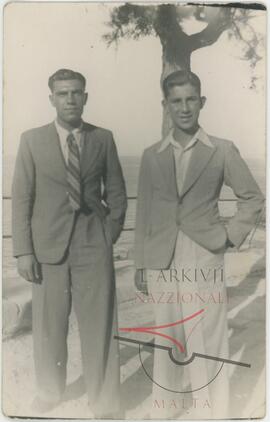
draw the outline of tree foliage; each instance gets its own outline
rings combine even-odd
[[[248,61],[253,69],[261,58],[260,51],[263,41],[252,26],[252,21],[258,13],[251,4],[249,8],[237,4],[221,5],[203,5],[181,4],[142,5],[127,3],[113,8],[108,24],[109,30],[103,37],[107,44],[119,43],[120,39],[125,38],[137,40],[146,36],[157,36],[161,42],[163,57],[163,73],[167,62],[171,67],[190,69],[190,58],[193,51],[211,45],[217,41],[223,32],[227,32],[228,39],[237,41],[241,48],[240,57]],[[190,35],[185,32],[184,25],[190,17],[204,24],[202,31]],[[256,9],[266,9],[263,5],[257,4]]]

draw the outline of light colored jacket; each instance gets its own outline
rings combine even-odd
[[[155,144],[145,150],[142,158],[139,178],[135,238],[135,268],[162,269],[168,268],[173,257],[178,230],[182,230],[191,239],[203,247],[214,253],[225,251],[228,238],[236,247],[240,246],[256,223],[263,206],[264,198],[250,171],[235,145],[230,141],[208,136],[209,140],[208,144],[199,140],[195,145],[190,161],[183,188],[179,196],[177,191],[173,149],[172,145],[162,148],[166,139]],[[231,187],[237,198],[237,211],[230,221],[226,230],[221,221],[219,213],[218,204],[221,189],[224,183]]]

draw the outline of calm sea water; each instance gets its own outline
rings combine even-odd
[[[4,239],[3,244],[3,296],[7,298],[14,298],[18,296],[23,297],[24,294],[28,292],[30,288],[28,283],[18,279],[15,260],[12,255],[12,242],[10,238]],[[124,175],[126,181],[128,196],[132,197],[137,195],[137,186],[140,161],[140,157],[121,157],[121,161]],[[123,232],[115,248],[114,252],[116,258],[132,258],[132,247],[134,239],[134,233],[132,230]],[[4,175],[3,192],[4,196],[11,196],[11,189],[12,177],[14,169],[14,157],[5,157],[3,171]],[[250,169],[263,192],[265,192],[265,174],[264,161],[252,159],[247,161]],[[3,200],[3,231],[4,235],[11,235],[11,200]],[[125,227],[132,229],[135,223],[135,218],[136,200],[129,200]],[[220,211],[222,216],[232,216],[236,208],[234,202],[224,202],[220,204]],[[232,198],[233,194],[230,188],[224,188],[222,192],[222,198]]]
[[[128,196],[133,197],[137,195],[137,187],[140,162],[140,157],[126,157],[121,157],[121,162],[126,183]],[[261,189],[265,194],[265,168],[263,160],[255,159],[250,159],[247,161],[250,169]],[[11,189],[12,177],[14,169],[14,158],[8,157],[4,162],[4,177],[3,192],[4,196],[11,196]],[[10,200],[4,200],[4,223],[3,230],[5,235],[11,234],[11,208]],[[135,219],[136,200],[129,200],[129,204],[126,221],[126,227],[130,228],[134,227]],[[232,214],[235,208],[234,203],[221,203],[221,215],[228,216]],[[223,198],[233,198],[234,196],[230,188],[224,186],[221,196]]]

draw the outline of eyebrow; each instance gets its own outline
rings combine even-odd
[[[186,100],[193,99],[199,99],[200,97],[195,95],[191,95],[191,96],[185,98]],[[171,99],[171,101],[178,101],[183,99],[183,97],[178,97]]]
[[[63,88],[64,89],[60,89],[53,92],[56,94],[65,93],[63,94],[70,92],[75,93],[80,92],[84,92],[84,90],[82,89],[73,89],[71,90]]]

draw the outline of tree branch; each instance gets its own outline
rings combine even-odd
[[[189,36],[189,40],[191,47],[191,51],[194,51],[200,48],[206,47],[211,45],[215,43],[223,32],[229,28],[232,22],[235,11],[231,11],[230,9],[220,9],[218,15],[211,21],[208,24],[203,30],[197,33],[193,34]]]
[[[110,15],[110,21],[107,25],[112,31],[107,33],[102,37],[108,46],[113,43],[117,43],[120,38],[130,38],[137,39],[142,36],[153,34],[152,16],[156,8],[152,6],[142,6],[136,5],[129,3],[125,3],[124,5],[114,8]]]
[[[252,40],[248,41],[242,34],[241,30],[238,25],[234,21],[233,23],[233,27],[235,31],[237,38],[245,45],[246,49],[246,51],[244,55],[244,59],[249,60],[250,60],[252,68],[253,67],[255,67],[256,63],[263,58],[261,56],[257,54],[256,49],[257,46],[259,42],[258,38],[255,32],[251,26],[249,26],[249,28],[252,32],[253,36]]]

